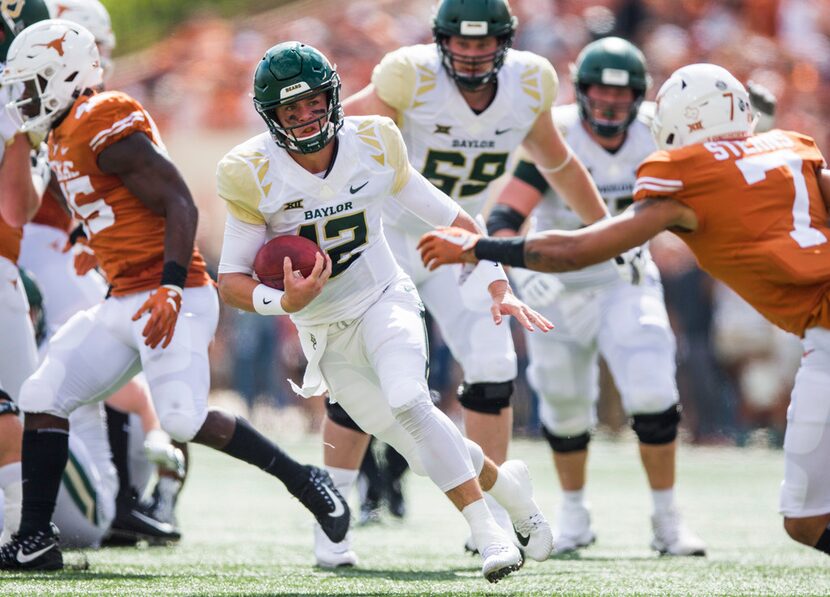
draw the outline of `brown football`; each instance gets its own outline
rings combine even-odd
[[[305,237],[293,235],[282,235],[271,239],[260,248],[254,260],[254,270],[262,284],[280,290],[284,290],[283,261],[286,256],[291,259],[292,269],[299,272],[304,276],[309,276],[315,264],[315,256],[322,253],[317,244]]]

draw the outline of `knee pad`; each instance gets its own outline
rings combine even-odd
[[[498,415],[501,410],[510,406],[510,399],[513,392],[513,381],[499,383],[487,382],[467,384],[469,383],[462,383],[458,390],[458,400],[465,409],[481,413]]]
[[[160,424],[163,430],[169,434],[171,438],[179,442],[186,443],[193,439],[201,427],[203,422],[197,423],[190,414],[179,410],[171,410],[158,413]]]
[[[484,465],[484,454],[482,449],[478,444],[467,438],[463,438],[468,449],[470,456],[476,475],[480,474]]]
[[[680,414],[681,408],[679,404],[674,404],[663,412],[652,414],[643,414],[633,415],[632,427],[638,437],[640,442],[644,444],[657,445],[668,444],[676,439],[678,426],[681,418]]]
[[[20,411],[18,407],[12,400],[8,393],[0,389],[0,416],[7,414],[19,415]]]
[[[552,450],[556,453],[568,453],[586,450],[590,440],[590,433],[587,431],[579,435],[573,436],[557,436],[550,432],[546,427],[542,426],[542,432],[545,438],[548,442]]]
[[[327,415],[330,420],[338,425],[361,433],[365,433],[358,425],[348,414],[342,406],[338,403],[334,403],[327,400],[325,405]]]

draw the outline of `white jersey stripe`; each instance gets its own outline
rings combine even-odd
[[[674,193],[681,190],[683,188],[669,187],[663,185],[659,185],[646,183],[638,183],[634,186],[634,194],[641,190],[649,190],[668,193]]]
[[[90,147],[94,150],[109,137],[122,131],[135,122],[145,120],[143,113],[139,111],[135,111],[126,117],[116,122],[114,125],[107,129],[100,131],[90,142]]]
[[[637,178],[637,182],[648,182],[667,186],[671,186],[682,187],[683,185],[682,180],[672,179],[665,179],[647,176]]]

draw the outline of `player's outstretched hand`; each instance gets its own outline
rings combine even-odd
[[[500,325],[505,315],[513,316],[528,331],[534,331],[534,327],[543,332],[547,332],[553,329],[554,325],[546,318],[527,305],[513,294],[508,283],[504,280],[498,280],[491,283],[488,289],[492,298],[491,313],[495,324]]]
[[[457,263],[478,263],[473,250],[481,236],[458,227],[443,227],[422,235],[417,248],[421,253],[423,263],[429,270],[433,270],[442,265]]]
[[[165,285],[155,290],[147,299],[138,311],[133,315],[132,320],[136,321],[149,312],[150,316],[142,332],[145,339],[145,345],[155,349],[162,342],[162,348],[166,348],[172,340],[181,306],[183,289],[177,286]]]
[[[94,252],[89,246],[86,237],[80,235],[73,244],[69,239],[63,248],[62,252],[67,252],[72,251],[74,258],[73,264],[77,276],[84,276],[90,271],[98,266],[98,262]]]
[[[284,310],[291,313],[301,310],[319,295],[332,272],[332,263],[328,254],[323,255],[317,254],[315,258],[315,266],[306,278],[298,271],[293,270],[290,257],[285,257],[283,265],[284,273],[284,295],[281,302]]]

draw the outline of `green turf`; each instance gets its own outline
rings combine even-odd
[[[688,523],[710,544],[708,558],[661,558],[648,551],[650,501],[634,442],[594,442],[590,465],[589,494],[599,541],[579,557],[528,563],[523,570],[492,586],[480,577],[478,559],[460,553],[466,527],[462,518],[426,479],[408,478],[409,517],[404,522],[354,530],[361,567],[345,572],[321,571],[312,566],[310,517],[275,481],[247,465],[239,465],[227,457],[198,447],[193,449],[193,468],[179,510],[185,537],[178,547],[66,552],[66,560],[76,566],[88,559],[89,569],[34,575],[0,575],[0,595],[81,594],[217,594],[262,595],[266,594],[415,595],[438,594],[631,595],[830,595],[830,559],[787,540],[776,512],[778,487],[782,470],[782,453],[763,449],[681,448],[679,498]],[[558,500],[546,443],[517,441],[512,454],[528,461],[544,511],[552,519]],[[286,442],[287,449],[306,460],[319,461],[319,437]]]

